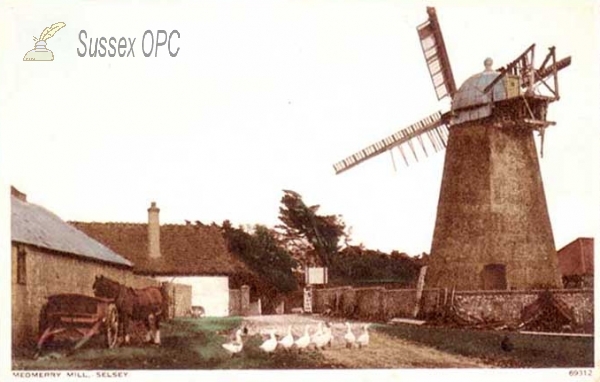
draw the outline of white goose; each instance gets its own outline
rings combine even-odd
[[[369,342],[369,338],[368,327],[370,326],[369,324],[365,324],[364,326],[363,324],[363,333],[357,338],[356,343],[358,344],[359,348],[362,348],[364,346],[368,346]]]
[[[294,340],[291,329],[291,324],[290,326],[289,324],[287,333],[279,342],[279,343],[284,349],[288,350],[293,346],[294,342]]]
[[[270,338],[263,342],[260,346],[261,349],[266,352],[269,353],[273,352],[276,349],[277,345],[277,341],[274,334],[274,330],[269,331]]]
[[[309,330],[309,326],[305,324],[304,334],[296,340],[295,344],[296,346],[299,350],[307,348],[311,341],[310,342]]]
[[[353,347],[354,343],[355,345],[356,338],[351,329],[351,327],[350,323],[346,322],[347,331],[345,335],[344,334],[344,339],[346,343],[346,347],[349,348]]]
[[[330,323],[326,323],[326,332],[327,340],[326,344],[330,347],[332,346],[333,338],[333,334]]]
[[[310,338],[310,343],[315,343],[315,340],[323,334],[323,328],[322,323],[320,320],[318,324],[317,330]]]
[[[235,334],[236,340],[228,343],[226,343],[222,344],[222,347],[233,356],[234,355],[240,352],[243,348],[243,343],[241,338],[242,330],[238,329]]]
[[[332,332],[329,326],[328,325],[323,329],[321,334],[315,338],[314,343],[317,349],[321,349],[325,347],[327,344],[331,344],[332,338]]]

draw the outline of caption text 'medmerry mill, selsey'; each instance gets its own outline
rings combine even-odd
[[[94,372],[88,371],[21,371],[12,371],[13,377],[20,378],[31,378],[35,379],[42,378],[60,379],[65,377],[70,378],[123,378],[131,376],[129,371],[96,371]]]

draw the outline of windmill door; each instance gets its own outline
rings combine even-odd
[[[483,281],[483,289],[488,290],[507,290],[506,271],[506,266],[503,264],[488,264],[484,266],[482,277]]]

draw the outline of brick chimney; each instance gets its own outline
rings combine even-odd
[[[157,207],[155,202],[151,202],[151,206],[148,209],[148,255],[152,258],[158,258],[161,256],[160,249],[160,232],[159,213],[160,209]]]

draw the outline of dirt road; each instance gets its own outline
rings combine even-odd
[[[334,338],[331,348],[327,348],[321,352],[327,360],[335,364],[350,368],[471,368],[490,367],[480,360],[448,353],[429,347],[389,336],[371,330],[369,346],[361,349],[346,349],[343,337],[346,331],[344,322],[330,322],[331,327]],[[319,321],[323,321],[323,318],[316,316],[292,315],[274,315],[272,316],[264,316],[246,317],[243,324],[248,328],[249,334],[264,334],[270,329],[274,329],[279,337],[285,335],[288,325],[292,325],[292,332],[295,338],[301,336],[305,325],[308,325],[311,334],[315,331]],[[352,322],[353,333],[358,336],[361,332],[361,322]]]

